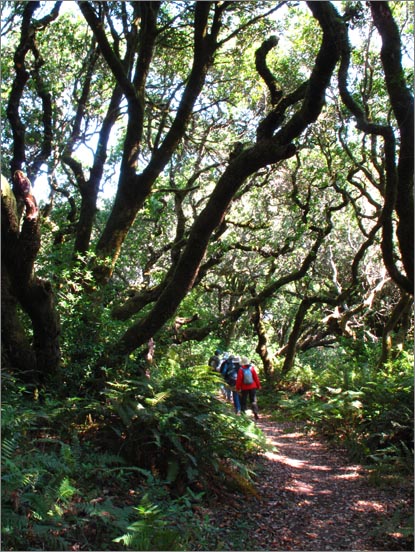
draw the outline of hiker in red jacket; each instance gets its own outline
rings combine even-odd
[[[260,382],[255,368],[249,361],[247,357],[241,357],[241,368],[239,369],[236,384],[236,390],[241,393],[241,412],[246,412],[248,395],[252,406],[252,410],[254,414],[255,420],[258,420],[258,407],[256,397],[256,391],[261,388]]]

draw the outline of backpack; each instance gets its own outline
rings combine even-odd
[[[227,368],[226,372],[224,374],[225,382],[232,387],[235,386],[237,378],[237,374],[239,369],[239,366],[232,362]]]
[[[245,367],[242,367],[243,373],[243,381],[244,385],[250,385],[254,383],[254,381],[250,365],[249,365]]]
[[[220,358],[216,355],[212,356],[211,356],[208,363],[211,368],[217,372],[220,364]]]
[[[233,364],[231,359],[225,359],[221,365],[220,368],[220,372],[225,379],[226,379],[226,375],[228,371],[232,366]]]

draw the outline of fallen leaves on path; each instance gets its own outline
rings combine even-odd
[[[224,550],[234,549],[225,534],[234,534],[245,530],[240,521],[249,519],[251,529],[246,538],[247,550],[306,550],[310,551],[333,550],[413,550],[413,542],[405,535],[396,530],[400,519],[405,520],[412,512],[413,483],[376,486],[369,484],[366,471],[362,466],[348,462],[345,452],[333,449],[314,436],[306,434],[291,424],[275,422],[263,417],[258,424],[276,449],[261,455],[257,465],[257,485],[260,495],[260,499],[235,497],[212,504],[209,512],[213,523],[223,528],[224,532],[221,540]]]

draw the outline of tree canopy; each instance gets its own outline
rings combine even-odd
[[[398,325],[410,305],[413,284],[413,98],[411,91],[410,37],[411,13],[405,3],[286,3],[234,2],[31,2],[3,3],[3,92],[6,124],[3,129],[4,175],[11,180],[16,170],[24,170],[37,191],[37,182],[46,180],[51,190],[36,220],[19,223],[4,194],[3,237],[4,318],[11,330],[2,333],[10,363],[31,357],[39,378],[59,369],[61,341],[71,339],[59,330],[58,313],[65,329],[78,324],[70,316],[85,306],[85,325],[93,324],[102,354],[93,361],[98,369],[141,348],[152,338],[167,343],[201,340],[210,335],[227,344],[235,331],[259,336],[257,350],[269,371],[274,369],[271,356],[284,357],[283,373],[290,369],[296,350],[333,343],[339,336],[379,339],[392,317]],[[19,307],[29,316],[33,340],[32,351],[22,326]],[[267,332],[273,343],[272,356],[267,349]],[[110,319],[111,333],[103,330]]]
[[[229,416],[214,397],[220,382],[208,369],[207,360],[216,348],[253,358],[271,398],[268,403],[320,427],[325,414],[331,420],[324,429],[352,442],[366,458],[381,449],[407,454],[411,440],[411,383],[408,378],[413,338],[413,179],[414,157],[413,52],[413,9],[409,2],[173,1],[113,1],[2,2],[2,362],[7,399],[5,412],[8,476],[5,493],[10,507],[9,544],[19,550],[20,523],[32,547],[44,547],[41,522],[57,524],[55,533],[77,544],[62,513],[76,507],[75,478],[84,490],[97,483],[91,466],[100,465],[109,485],[127,484],[125,465],[154,481],[158,473],[180,497],[190,483],[192,493],[229,468],[230,458],[240,470],[246,452],[257,448],[262,436],[245,421]],[[24,453],[33,431],[44,448],[31,459]],[[117,532],[108,542],[141,542]],[[108,511],[119,520],[122,515],[113,502]],[[140,508],[152,512],[144,496]],[[36,503],[46,487],[43,504]],[[85,473],[75,472],[77,461]]]

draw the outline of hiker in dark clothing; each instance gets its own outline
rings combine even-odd
[[[236,390],[241,393],[241,410],[244,414],[247,408],[247,403],[248,395],[250,400],[255,419],[258,420],[258,407],[256,397],[256,391],[261,388],[260,382],[255,368],[249,361],[247,357],[241,357],[241,367],[238,372],[236,384]]]
[[[221,360],[220,358],[221,350],[217,349],[214,354],[209,359],[208,364],[212,369],[214,371],[218,372],[221,364]]]
[[[220,372],[226,383],[227,381],[227,373],[232,369],[233,365],[233,356],[228,353],[225,353],[223,362],[220,366]],[[221,387],[225,399],[230,401],[232,397],[232,393],[230,388],[227,384]]]
[[[239,394],[236,390],[236,383],[238,372],[240,368],[240,357],[232,357],[232,362],[224,375],[225,380],[230,389],[232,393],[232,397],[234,406],[234,410],[237,415],[240,414],[241,410],[240,399]]]

